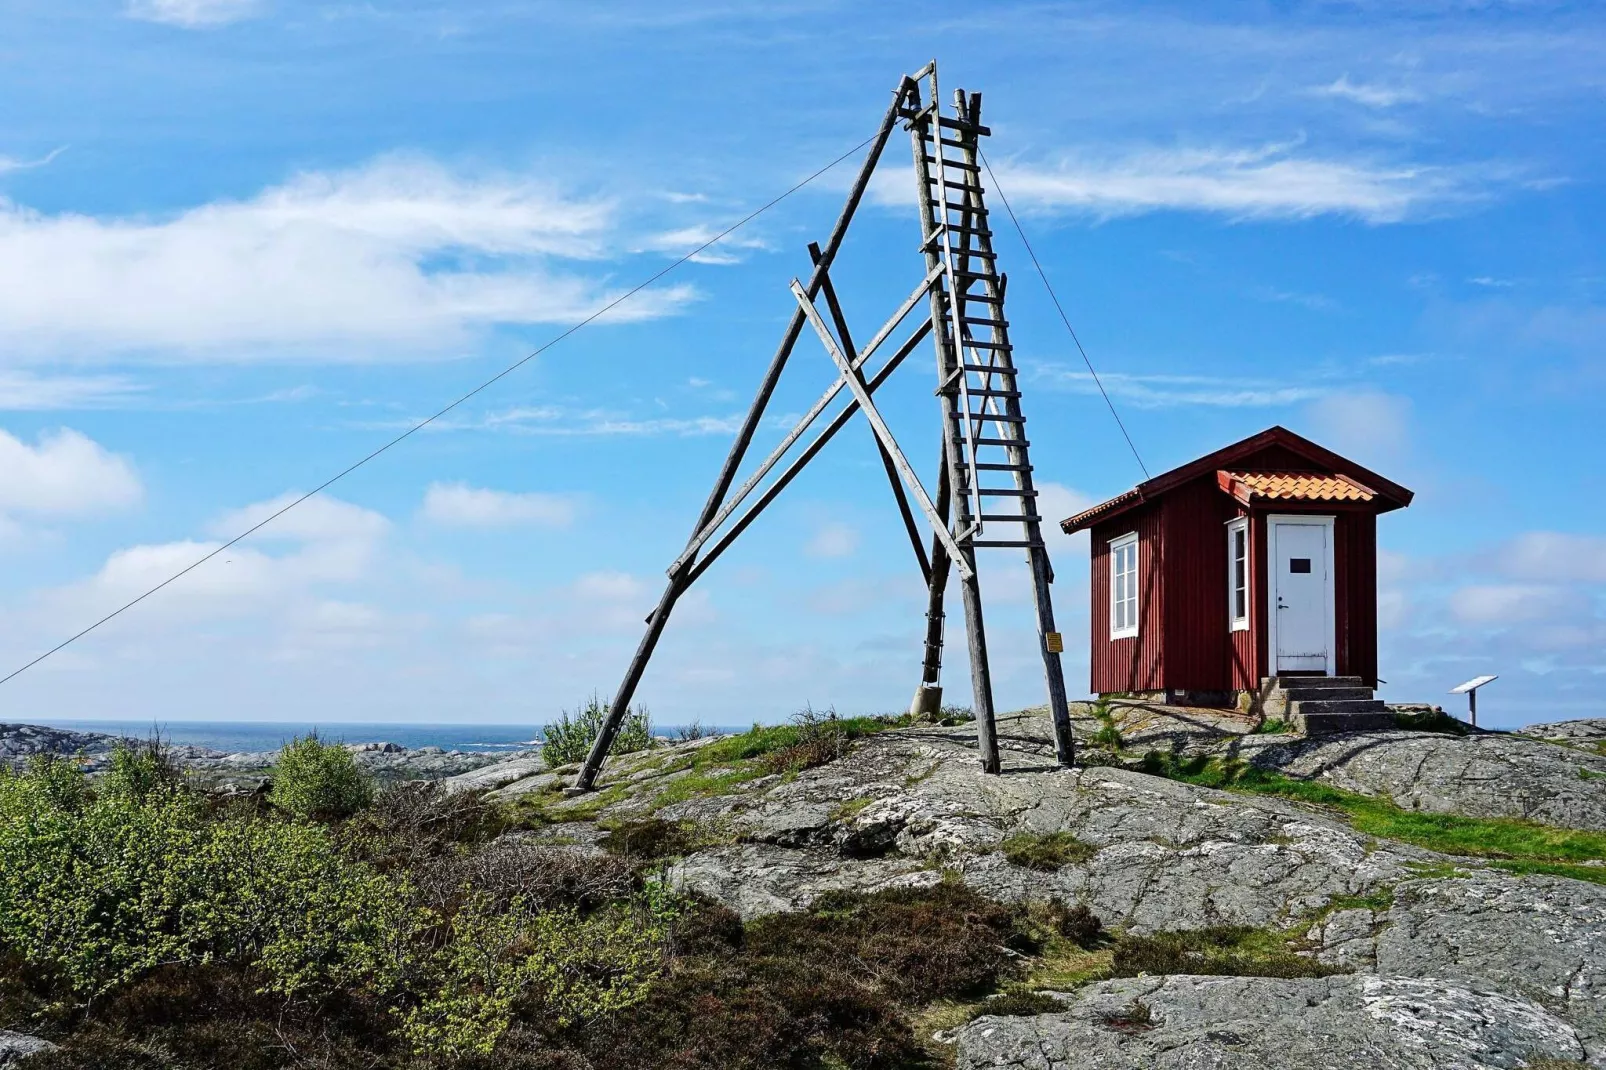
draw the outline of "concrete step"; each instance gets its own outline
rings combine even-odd
[[[1396,727],[1394,713],[1385,711],[1366,713],[1305,713],[1294,717],[1296,727],[1308,736],[1363,731],[1384,730]]]
[[[1283,689],[1282,694],[1287,703],[1315,700],[1328,701],[1356,700],[1371,701],[1374,697],[1373,689],[1363,687],[1331,687],[1315,688],[1302,686]]]
[[[1288,708],[1294,716],[1317,714],[1363,714],[1388,712],[1387,706],[1383,701],[1374,699],[1346,699],[1332,700],[1320,699],[1291,702]]]
[[[1364,681],[1359,676],[1302,676],[1288,675],[1262,679],[1262,688],[1275,687],[1280,689],[1303,688],[1328,688],[1339,687],[1343,688],[1364,687]]]

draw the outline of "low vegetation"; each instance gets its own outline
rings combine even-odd
[[[1083,842],[1068,832],[1058,831],[1045,834],[1022,832],[1014,834],[1002,841],[1000,847],[1006,858],[1013,865],[1035,870],[1051,872],[1071,863],[1085,861],[1097,853],[1097,848]]]
[[[1296,779],[1240,761],[1201,757],[1183,759],[1151,752],[1142,760],[1143,771],[1209,787],[1278,796],[1327,807],[1343,814],[1358,831],[1374,836],[1406,842],[1444,853],[1490,860],[1491,864],[1513,871],[1550,873],[1606,884],[1606,867],[1582,864],[1606,859],[1606,833],[1554,827],[1516,819],[1471,817],[1404,809],[1385,799],[1354,793],[1315,781]]]
[[[1470,725],[1448,714],[1440,707],[1427,707],[1395,711],[1395,727],[1405,730],[1441,733],[1463,736],[1473,731]]]
[[[1114,715],[1112,702],[1118,696],[1100,695],[1090,706],[1090,715],[1100,724],[1090,737],[1090,743],[1095,746],[1118,752],[1124,745],[1124,740]]]
[[[296,816],[326,820],[346,818],[370,805],[374,795],[373,785],[357,766],[351,753],[342,746],[326,744],[314,733],[293,740],[282,748],[272,772],[270,800],[276,807]]]
[[[595,694],[572,714],[566,710],[561,712],[559,720],[543,727],[542,734],[542,758],[553,768],[584,761],[608,717],[610,707]],[[608,754],[617,756],[649,749],[654,741],[649,712],[643,707],[632,706],[627,708]]]
[[[511,809],[421,783],[374,791],[341,748],[309,738],[278,771],[284,792],[223,803],[191,789],[156,747],[121,751],[98,782],[67,761],[41,759],[21,773],[0,773],[0,1026],[40,1035],[63,1046],[33,1063],[40,1070],[133,1070],[199,1067],[558,1070],[675,1067],[907,1068],[942,1065],[913,1023],[933,1004],[1014,1014],[1049,1006],[1030,986],[1080,956],[1108,963],[1101,923],[1083,906],[993,903],[953,881],[927,889],[827,895],[806,911],[744,923],[720,906],[671,894],[656,876],[664,861],[698,848],[712,833],[694,824],[645,817],[607,824],[601,852],[525,835],[505,836]],[[706,745],[692,755],[724,746],[723,762],[786,770],[890,722],[822,715]],[[1046,836],[1030,845],[1035,855],[1078,854],[1076,843]]]
[[[639,1002],[665,967],[679,903],[637,868],[609,884],[530,880],[543,859],[503,854],[479,841],[491,823],[437,792],[397,789],[356,819],[337,817],[353,798],[348,754],[315,740],[302,740],[280,772],[294,784],[284,804],[219,804],[191,790],[155,747],[119,750],[98,784],[67,760],[40,758],[19,774],[0,770],[0,954],[10,966],[0,990],[0,1025],[66,1040],[66,1049],[38,1066],[257,1066],[322,1065],[410,1065],[419,1059],[461,1063],[489,1055],[529,1020],[560,1030]]]
[[[1326,965],[1292,950],[1282,935],[1245,927],[1213,927],[1199,930],[1159,933],[1143,936],[1124,935],[1113,944],[1110,976],[1133,977],[1143,974],[1163,975],[1174,974],[1302,978],[1327,976],[1347,971]]]

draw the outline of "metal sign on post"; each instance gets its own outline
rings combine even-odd
[[[1477,727],[1477,703],[1476,696],[1479,688],[1497,679],[1498,675],[1482,675],[1451,689],[1449,693],[1458,694],[1464,693],[1468,695],[1470,721],[1473,727]]]
[[[956,91],[951,115],[942,114],[934,61],[898,85],[840,215],[824,246],[811,245],[809,281],[791,280],[794,312],[685,549],[668,570],[668,582],[573,789],[591,791],[676,601],[858,411],[868,420],[927,589],[927,626],[921,675],[910,713],[930,717],[940,710],[945,590],[950,573],[957,573],[965,616],[981,766],[991,774],[1000,768],[975,550],[986,546],[1024,549],[1033,579],[1040,652],[1043,659],[1059,762],[1073,764],[1074,748],[1061,663],[1063,641],[1055,626],[1049,592],[1053,574],[1043,538],[1004,303],[1007,278],[999,273],[981,179],[980,138],[990,133],[979,121],[981,95]],[[910,131],[925,278],[862,349],[856,348],[831,279],[832,266],[895,125]],[[928,493],[872,398],[901,362],[929,336],[935,348],[942,449],[934,496]],[[818,338],[836,375],[830,387],[734,493],[729,493],[782,373],[806,327]],[[845,405],[776,476],[770,475],[844,389]],[[928,311],[872,375],[868,364],[922,302]],[[917,517],[923,517],[932,537],[925,546]]]

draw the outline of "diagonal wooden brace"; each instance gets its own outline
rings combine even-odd
[[[969,579],[973,574],[967,558],[944,523],[865,388],[857,368],[842,352],[799,280],[794,279],[790,287],[804,314],[837,366],[843,380],[867,418],[878,440],[891,456],[895,466],[931,525],[934,534],[942,543],[962,577]]]

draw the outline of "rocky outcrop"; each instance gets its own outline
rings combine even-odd
[[[0,1067],[10,1067],[18,1065],[31,1056],[57,1050],[57,1045],[36,1037],[6,1030],[0,1030]]]
[[[121,738],[101,733],[85,733],[44,726],[21,724],[0,724],[0,766],[18,766],[35,754],[48,753],[64,755],[103,756],[110,754]]]
[[[1606,743],[1606,719],[1582,719],[1558,722],[1543,723],[1526,726],[1521,730],[1522,734],[1542,739],[1579,746],[1598,747]]]
[[[1570,1020],[1594,1054],[1606,1053],[1606,886],[1547,876],[1518,877],[1493,871],[1478,871],[1456,879],[1408,881],[1392,889],[1392,903],[1382,909],[1350,909],[1331,914],[1311,934],[1322,960],[1384,974],[1459,980],[1529,999]]]
[[[1532,735],[1537,729],[1554,730],[1554,738],[1583,745],[1594,731],[1606,742],[1606,721],[1576,721],[1525,729],[1525,734],[1478,732],[1461,735],[1439,732],[1400,730],[1358,732],[1307,738],[1291,734],[1254,734],[1249,721],[1216,711],[1180,708],[1147,703],[1130,703],[1114,707],[1114,718],[1125,742],[1120,753],[1102,756],[1101,760],[1132,766],[1150,750],[1181,757],[1205,756],[1240,760],[1296,778],[1318,780],[1349,791],[1384,797],[1405,808],[1482,817],[1510,817],[1563,826],[1606,831],[1606,755],[1540,741]],[[1024,740],[1050,741],[1052,733],[1045,714],[1029,713],[1015,718],[1000,731],[1015,733]],[[1078,727],[1096,727],[1085,720]]]
[[[507,775],[502,784],[541,768],[538,749],[513,752],[467,752],[431,746],[410,749],[390,741],[345,744],[359,767],[381,780],[442,780],[492,767],[507,767],[518,772],[513,776],[497,772],[488,773],[488,782]],[[82,733],[36,725],[0,724],[0,765],[19,766],[33,754],[48,753],[76,757],[90,773],[104,769],[112,752],[124,738],[100,733]],[[233,790],[248,790],[265,782],[269,771],[278,759],[278,750],[233,753],[187,744],[172,744],[167,750],[173,761],[196,775],[204,786]]]
[[[1508,1070],[1546,1059],[1577,1063],[1586,1053],[1571,1026],[1529,1001],[1440,980],[1354,975],[1312,979],[1169,976],[1114,980],[1091,985],[1068,997],[1065,1012],[1021,1018],[983,1017],[958,1032],[957,1066],[962,1070],[1078,1070],[1086,1066],[1114,1070],[1308,1070]]]

